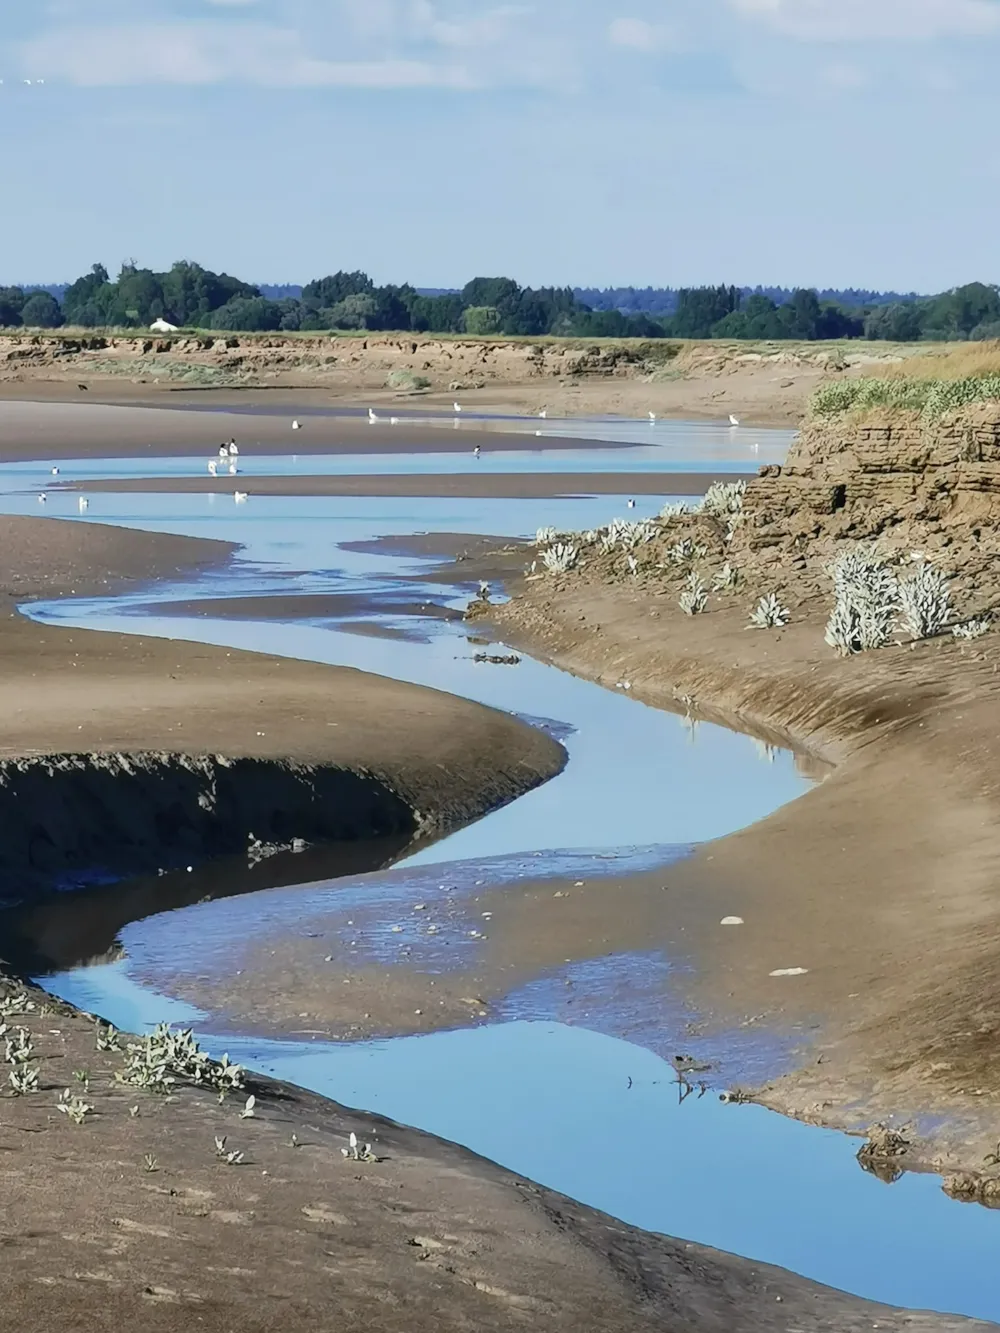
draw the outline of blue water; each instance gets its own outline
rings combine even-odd
[[[685,1093],[665,1055],[689,1049],[684,1008],[623,1013],[615,1005],[623,976],[633,1003],[647,977],[651,997],[678,961],[658,952],[603,960],[587,979],[576,964],[514,990],[482,1026],[424,1036],[358,1044],[213,1036],[213,1016],[171,998],[167,982],[183,942],[199,936],[218,967],[227,967],[226,934],[280,930],[320,907],[332,884],[228,899],[135,923],[123,933],[130,959],[47,979],[53,991],[129,1029],[165,1020],[195,1023],[210,1048],[328,1095],[457,1140],[515,1170],[638,1225],[719,1246],[885,1302],[1000,1318],[1000,1287],[991,1271],[1000,1243],[998,1215],[946,1199],[935,1178],[907,1176],[891,1188],[862,1173],[853,1158],[857,1142],[749,1107],[721,1105],[712,1091]],[[245,507],[204,496],[97,494],[84,520],[228,539],[243,546],[231,567],[196,580],[119,599],[71,600],[32,609],[46,622],[205,641],[354,666],[449,691],[553,723],[570,751],[566,771],[546,786],[413,857],[388,875],[361,878],[348,889],[371,903],[380,890],[388,913],[403,911],[432,878],[443,884],[462,877],[457,862],[479,862],[478,875],[502,880],[501,862],[516,856],[619,857],[663,864],[688,846],[759,819],[810,787],[792,756],[726,730],[647,708],[623,690],[602,689],[525,657],[516,669],[476,666],[462,626],[418,615],[425,642],[371,640],[322,623],[269,624],[156,614],[158,602],[262,591],[413,593],[452,603],[464,600],[451,584],[434,585],[425,560],[344,549],[342,543],[425,530],[528,535],[540,526],[591,527],[623,512],[614,497],[529,501],[255,498]],[[571,1015],[559,998],[565,980],[586,981],[606,998],[601,1013]],[[754,1057],[779,1068],[802,1034],[755,1033]],[[120,475],[161,474],[161,460],[122,464]],[[32,495],[6,494],[4,509],[37,513]],[[70,496],[51,499],[46,511],[80,517]],[[665,496],[640,500],[639,514],[658,510]],[[552,454],[541,470],[562,466],[566,453]],[[679,448],[698,456],[697,431]],[[35,485],[23,469],[7,486]]]

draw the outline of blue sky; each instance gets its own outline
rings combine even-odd
[[[1000,144],[997,134],[1000,0],[325,0],[34,0],[0,10],[0,144],[5,202],[0,229],[0,282],[72,278],[99,258],[113,269],[126,257],[159,268],[182,256],[263,281],[299,281],[343,267],[367,269],[378,280],[454,286],[479,273],[507,273],[526,283],[676,285],[712,281],[939,289],[969,280],[999,278]]]

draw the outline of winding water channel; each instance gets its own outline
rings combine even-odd
[[[439,975],[482,948],[484,896],[501,912],[505,886],[548,876],[587,881],[668,864],[697,844],[753,822],[803,793],[819,775],[809,763],[743,735],[648,708],[623,690],[605,690],[526,657],[515,668],[476,664],[467,626],[418,609],[429,602],[461,608],[470,594],[404,546],[414,532],[530,536],[538,527],[591,528],[625,511],[618,497],[571,496],[545,500],[255,497],[242,507],[223,495],[96,492],[84,517],[73,494],[50,493],[48,516],[229,540],[241,546],[231,564],[192,580],[111,599],[75,599],[32,606],[28,613],[48,623],[200,641],[355,667],[475,699],[550,727],[571,756],[563,775],[485,819],[374,874],[244,892],[134,921],[120,932],[123,958],[43,975],[47,988],[129,1030],[166,1020],[194,1025],[208,1049],[334,1097],[457,1140],[519,1172],[637,1225],[718,1246],[887,1303],[1000,1319],[1000,1284],[995,1277],[1000,1215],[948,1200],[933,1177],[908,1175],[890,1187],[861,1171],[854,1159],[857,1142],[747,1106],[722,1105],[717,1096],[737,1044],[744,1069],[775,1072],[791,1062],[806,1033],[746,1030],[697,1045],[691,1014],[671,996],[670,975],[684,960],[660,948],[575,960],[513,985],[500,1004],[460,1029],[374,1041],[330,1040],[239,1023],[228,1004],[229,984],[249,955],[307,931],[361,961]],[[601,424],[605,434],[630,448],[546,451],[537,439],[531,451],[487,457],[486,466],[507,471],[652,471],[664,474],[662,497],[637,497],[636,517],[657,512],[669,495],[671,470],[749,469],[783,455],[789,434],[759,432],[738,441],[722,429],[663,423],[637,443],[636,424]],[[244,476],[334,472],[454,472],[478,466],[467,454],[240,458]],[[350,597],[351,612],[315,621],[286,610],[281,621],[196,616],[192,600],[318,593]],[[61,480],[204,474],[204,459],[61,462]],[[0,503],[6,512],[34,513],[50,467],[42,461],[0,468]],[[683,1088],[668,1057],[680,1049],[711,1057],[710,1089]]]

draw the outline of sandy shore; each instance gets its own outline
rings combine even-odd
[[[823,785],[753,827],[714,843],[657,879],[670,889],[654,931],[682,948],[694,971],[684,990],[703,1018],[705,1037],[753,1023],[764,1029],[800,1032],[801,1068],[761,1089],[760,1100],[798,1118],[857,1131],[877,1121],[911,1126],[904,1165],[995,1176],[983,1163],[1000,1136],[1000,1014],[995,979],[1000,969],[1000,913],[993,872],[1000,850],[1000,792],[994,759],[999,660],[994,640],[966,647],[949,638],[847,660],[835,657],[823,644],[823,614],[818,606],[782,631],[745,632],[746,609],[738,604],[691,619],[680,614],[675,598],[577,580],[534,584],[494,616],[506,637],[574,672],[610,685],[627,676],[637,696],[654,705],[769,729],[836,766]],[[642,903],[652,887],[641,876],[617,891]],[[745,919],[739,932],[718,927],[728,914]],[[805,968],[803,976],[773,976],[786,968]]]
[[[798,424],[811,391],[830,373],[843,373],[848,363],[875,360],[898,352],[886,345],[845,348],[843,344],[680,344],[668,342],[450,340],[389,334],[364,337],[179,337],[163,339],[56,334],[40,341],[0,335],[0,400],[79,401],[144,405],[239,406],[285,410],[373,407],[388,414],[411,410],[450,415],[456,398],[468,412],[561,416],[657,416],[726,421],[731,411],[756,426]],[[400,374],[427,384],[420,392],[392,385]]]
[[[11,1021],[31,1034],[40,1091],[4,1101],[0,1141],[5,1160],[0,1296],[20,1328],[83,1327],[113,1331],[132,1321],[163,1332],[190,1325],[220,1333],[324,1327],[332,1309],[349,1326],[414,1333],[445,1328],[642,1330],[676,1326],[708,1331],[797,1329],[847,1333],[872,1327],[944,1332],[978,1326],[961,1319],[884,1310],[769,1268],[629,1228],[530,1184],[451,1145],[264,1079],[250,1085],[258,1100],[253,1119],[240,1119],[241,1098],[221,1106],[214,1093],[182,1088],[166,1099],[117,1084],[122,1054],[95,1050],[92,1021],[45,996],[4,980],[0,993],[25,996]],[[544,736],[477,705],[349,672],[187,644],[46,628],[17,617],[17,599],[88,592],[173,573],[224,555],[207,543],[38,519],[0,522],[5,548],[17,553],[17,576],[3,589],[7,610],[0,620],[0,741],[8,761],[42,753],[106,755],[112,750],[140,757],[210,752],[309,767],[363,768],[405,800],[444,818],[466,817],[555,770],[561,754]],[[57,1094],[69,1084],[93,1108],[79,1127],[57,1112]],[[378,1163],[346,1162],[339,1151],[352,1130],[375,1146]],[[243,1159],[228,1166],[212,1144],[220,1137]],[[21,814],[25,825],[45,816],[38,808]],[[40,789],[52,805],[52,775]]]

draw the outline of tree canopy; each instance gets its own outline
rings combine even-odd
[[[997,338],[1000,334],[1000,288],[977,281],[935,296],[884,294],[853,289],[843,292],[725,285],[677,289],[614,289],[528,288],[507,277],[476,276],[460,291],[419,291],[409,284],[378,286],[365,272],[341,270],[298,287],[260,287],[185,259],[158,273],[128,259],[114,280],[100,262],[64,289],[0,288],[0,326],[50,328],[62,326],[147,328],[159,318],[177,326],[234,332],[369,331],[491,335],[770,340],[856,338],[897,341]]]

